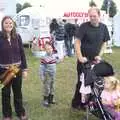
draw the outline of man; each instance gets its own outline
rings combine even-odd
[[[57,20],[54,18],[53,18],[49,26],[50,30],[50,33],[53,34],[53,32],[57,29],[58,25]]]
[[[59,59],[63,61],[65,53],[64,52],[64,38],[65,34],[64,25],[63,21],[60,19],[58,23],[58,25],[55,31],[55,45],[58,55]]]
[[[65,29],[65,45],[67,52],[67,54],[70,58],[72,55],[73,44],[72,46],[73,37],[75,32],[75,25],[71,23],[66,23],[64,27]]]
[[[74,96],[72,100],[72,107],[75,108],[80,109],[84,108],[84,104],[82,104],[81,99],[81,94],[79,92],[79,88],[80,90],[81,83],[79,79],[80,79],[80,75],[82,71],[82,64],[86,62],[88,60],[100,60],[102,55],[107,41],[110,40],[109,34],[106,25],[100,22],[100,13],[99,9],[95,7],[91,7],[88,11],[89,17],[89,22],[84,22],[86,23],[81,24],[76,33],[75,38],[76,36],[75,44],[75,48],[77,59],[77,65],[78,81],[76,86],[76,90]]]

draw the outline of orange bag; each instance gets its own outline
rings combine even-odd
[[[9,83],[12,79],[13,78],[17,76],[15,75],[19,72],[20,68],[16,65],[13,65],[9,66],[9,67],[0,77],[0,87],[1,89]]]

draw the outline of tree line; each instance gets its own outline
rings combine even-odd
[[[110,17],[114,17],[114,16],[117,12],[117,7],[114,1],[112,0],[103,0],[103,5],[102,3],[101,10],[107,11],[105,12],[110,15],[108,16]],[[22,5],[19,3],[16,4],[16,11],[17,13],[24,9],[28,7],[32,7],[32,5],[30,3],[26,2]],[[89,2],[89,6],[96,6],[96,4],[94,0],[92,0]],[[40,6],[41,8],[41,5]]]

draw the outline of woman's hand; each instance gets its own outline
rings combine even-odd
[[[23,79],[27,79],[28,73],[28,71],[26,70],[22,72],[23,78]]]

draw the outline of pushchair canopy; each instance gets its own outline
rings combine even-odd
[[[91,65],[93,64],[90,63],[89,62],[84,65],[84,69],[85,79],[85,86],[90,85],[96,81],[98,77],[103,77],[110,76],[114,75],[114,71],[112,65],[105,61],[101,61],[100,63],[96,63],[92,65],[94,66],[92,68]]]

